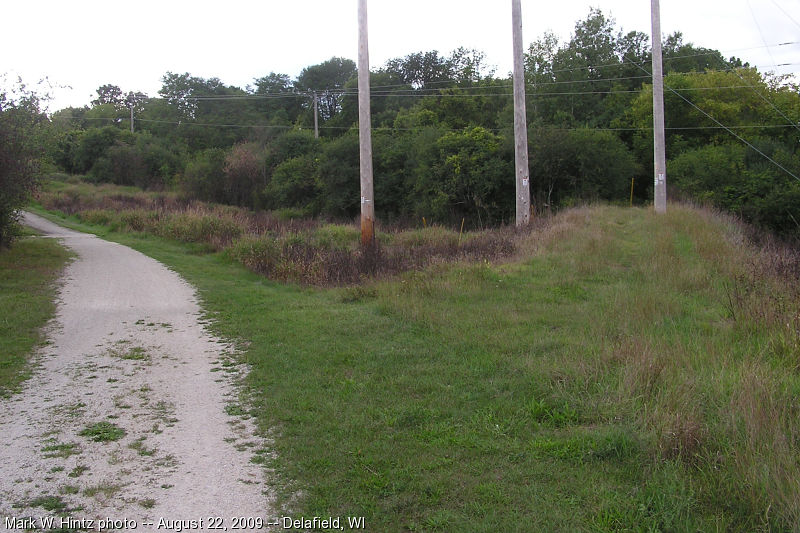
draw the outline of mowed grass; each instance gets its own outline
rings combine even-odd
[[[135,234],[107,234],[172,266],[198,288],[218,334],[242,341],[242,359],[251,365],[246,392],[262,431],[273,439],[273,448],[253,458],[272,467],[285,510],[295,516],[365,516],[368,531],[794,531],[800,522],[800,375],[797,287],[768,253],[748,246],[737,225],[712,213],[674,205],[665,217],[644,210],[606,207],[581,208],[560,214],[545,228],[519,238],[517,258],[503,262],[444,265],[363,286],[334,289],[314,289],[274,283],[245,270],[224,254],[206,253],[186,245]]]
[[[0,396],[7,395],[17,390],[29,372],[26,362],[37,344],[42,341],[41,329],[52,316],[54,312],[55,281],[71,255],[54,240],[28,236],[20,239],[9,249],[0,249]]]

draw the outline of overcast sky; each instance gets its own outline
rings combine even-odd
[[[225,83],[243,88],[272,71],[297,76],[303,68],[339,56],[357,60],[357,0],[229,0],[213,2],[174,0],[141,0],[122,2],[115,0],[27,0],[4,2],[0,70],[13,80],[19,74],[29,86],[45,76],[53,86],[68,86],[72,89],[54,89],[50,110],[89,104],[97,87],[109,83],[120,86],[123,91],[141,91],[156,97],[166,71],[219,78]],[[445,54],[460,46],[485,52],[488,63],[497,67],[498,76],[511,71],[511,2],[507,0],[369,0],[371,66],[376,69],[387,60],[418,51],[437,50]],[[792,72],[800,71],[800,45],[776,45],[800,40],[800,0],[661,0],[663,34],[682,31],[687,42],[722,51],[726,57],[736,55],[765,71]],[[591,7],[599,7],[625,31],[635,30],[650,33],[650,2],[646,0],[557,0],[553,2],[522,0],[524,46],[551,30],[563,40],[569,39],[577,20],[585,19]]]

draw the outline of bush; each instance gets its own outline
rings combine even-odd
[[[280,260],[280,254],[281,246],[275,238],[268,236],[263,236],[259,237],[248,237],[235,242],[230,251],[231,256],[251,270],[255,272],[267,275],[275,271]]]
[[[115,145],[122,136],[124,132],[115,126],[108,126],[101,128],[93,128],[79,133],[74,141],[74,145],[71,149],[71,153],[73,158],[72,165],[72,171],[79,173],[87,173],[93,168],[100,158],[104,156],[109,148]]]
[[[111,225],[112,221],[118,216],[116,212],[106,209],[94,209],[81,212],[79,215],[80,220],[88,224],[101,225]]]
[[[171,214],[163,218],[157,229],[159,235],[185,242],[209,243],[216,249],[221,249],[237,238],[242,234],[242,228],[236,221],[213,214],[185,212]]]
[[[124,143],[118,142],[106,150],[104,154],[96,160],[89,174],[95,181],[112,183],[120,185],[134,185],[143,187],[150,181],[144,159],[135,147]]]
[[[318,179],[321,195],[322,212],[328,216],[340,218],[351,218],[360,212],[360,176],[359,141],[358,136],[353,134],[348,134],[330,141],[325,145],[318,167]]]
[[[288,207],[301,208],[310,213],[318,212],[318,202],[320,191],[316,178],[316,160],[311,156],[303,156],[287,160],[279,165],[273,173],[271,181],[265,190],[265,196],[270,207]]]
[[[628,197],[631,180],[641,171],[634,157],[623,142],[611,132],[588,129],[569,130],[553,129],[539,129],[531,132],[529,136],[531,147],[531,170],[532,182],[536,188],[537,206],[561,206],[570,201],[586,201],[599,200],[619,201]]]
[[[313,241],[316,246],[326,249],[337,249],[348,250],[358,246],[360,242],[360,229],[354,226],[350,226],[335,224],[327,224],[317,229],[313,234]]]
[[[438,160],[434,163],[430,176],[418,178],[417,187],[424,195],[420,216],[428,212],[433,219],[445,222],[456,222],[464,218],[477,221],[480,226],[498,224],[511,219],[514,207],[513,155],[506,153],[501,137],[481,127],[476,127],[444,134],[437,142]]]
[[[184,174],[179,183],[181,190],[190,197],[209,202],[220,202],[224,201],[226,194],[224,187],[225,174],[224,170],[226,154],[225,150],[218,148],[212,148],[196,153],[187,164]]]
[[[18,233],[17,224],[17,210],[23,206],[37,185],[37,175],[41,151],[39,139],[41,125],[46,122],[46,117],[39,111],[39,100],[34,94],[26,93],[15,100],[4,92],[0,92],[0,248],[9,246]]]
[[[797,208],[800,197],[800,187],[797,181],[750,148],[737,144],[723,144],[706,146],[685,152],[670,160],[668,167],[668,177],[674,185],[701,202],[709,202],[720,208],[736,213],[749,221],[786,236],[800,236],[800,212]],[[800,158],[789,153],[780,144],[756,141],[760,150],[794,172],[800,172]]]
[[[318,153],[321,145],[321,141],[315,138],[313,133],[310,131],[291,130],[279,136],[270,143],[265,152],[265,163],[269,171],[274,170],[277,166],[287,160],[311,154]]]
[[[225,201],[234,205],[254,207],[256,193],[266,185],[266,169],[261,151],[257,146],[252,144],[241,144],[234,146],[226,156],[223,168],[225,179]]]

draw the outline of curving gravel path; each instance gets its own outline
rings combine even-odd
[[[238,412],[235,367],[226,356],[231,347],[210,335],[202,325],[201,312],[193,288],[162,264],[127,247],[60,227],[38,216],[25,213],[24,222],[46,236],[58,238],[78,255],[65,272],[54,319],[48,327],[48,343],[35,358],[36,369],[21,392],[0,403],[0,531],[14,529],[5,517],[53,516],[65,513],[77,519],[136,521],[138,531],[177,530],[175,521],[200,521],[182,529],[208,529],[216,524],[232,528],[231,517],[262,517],[266,522],[273,519],[273,499],[260,466],[251,462],[254,453],[267,445],[255,436],[250,420],[226,414]],[[158,527],[161,519],[173,522],[173,528]],[[214,524],[208,517],[219,517],[224,521]]]

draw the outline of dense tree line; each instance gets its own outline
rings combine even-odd
[[[359,209],[356,63],[348,59],[336,58],[304,69],[296,79],[272,71],[245,88],[229,86],[216,78],[206,79],[168,72],[156,98],[104,84],[89,107],[62,109],[49,117],[53,133],[47,149],[51,162],[65,172],[85,174],[92,180],[154,188],[178,188],[191,197],[263,209],[282,209],[299,214],[342,218],[355,216]],[[376,212],[385,222],[422,218],[451,223],[465,218],[472,227],[510,222],[514,214],[512,81],[489,69],[481,52],[459,49],[447,56],[431,50],[393,59],[371,73]],[[535,209],[543,210],[585,200],[627,201],[633,179],[636,199],[646,202],[652,195],[652,109],[649,36],[638,32],[625,33],[599,10],[591,10],[566,43],[547,33],[530,45],[526,57],[531,168]],[[764,74],[734,58],[684,42],[680,34],[672,34],[664,42],[669,183],[701,200],[708,200],[780,232],[798,234],[800,187],[800,100],[796,84]],[[318,103],[319,139],[314,134],[314,100]],[[136,132],[129,132],[132,107]]]

